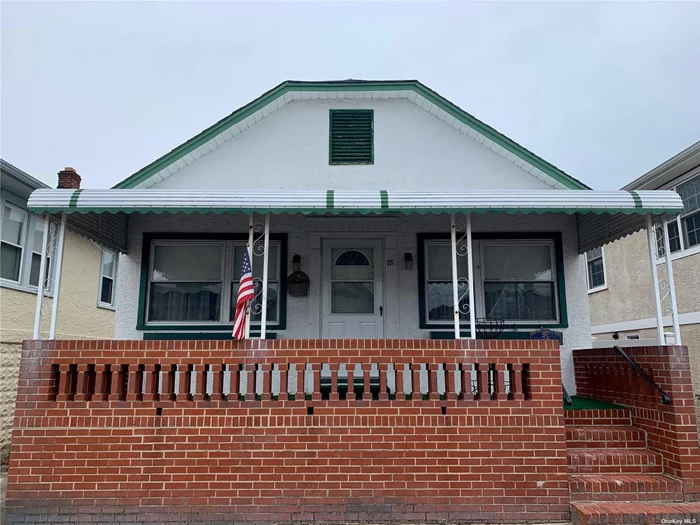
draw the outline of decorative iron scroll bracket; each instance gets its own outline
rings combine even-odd
[[[658,384],[651,378],[641,366],[635,361],[619,346],[614,346],[614,349],[624,357],[633,367],[638,372],[652,385],[655,390],[661,394],[662,404],[667,405],[671,404],[671,399],[664,390],[660,388]]]

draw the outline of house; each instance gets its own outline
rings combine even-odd
[[[457,522],[566,521],[593,525],[609,512],[620,516],[700,513],[700,448],[687,437],[696,435],[685,346],[638,347],[623,356],[617,349],[591,349],[585,260],[582,254],[658,222],[665,228],[683,209],[681,197],[668,191],[594,191],[416,81],[284,82],[109,189],[37,189],[29,199],[29,210],[84,222],[94,240],[120,248],[115,338],[102,341],[31,340],[24,343],[8,488],[8,515],[27,524],[70,519],[108,523],[136,513],[143,522],[453,521]],[[247,340],[231,340],[234,307],[246,249],[250,252],[256,285]],[[586,397],[563,409],[562,387]],[[645,504],[641,500],[673,502],[673,507]],[[633,363],[653,372],[653,376],[639,374]]]
[[[589,298],[592,330],[594,344],[605,346],[616,336],[621,344],[658,344],[657,320],[653,301],[648,300],[655,293],[652,275],[649,271],[649,249],[645,232],[638,232],[587,254]],[[673,190],[682,197],[684,209],[669,225],[669,244],[675,279],[675,291],[678,307],[677,322],[680,328],[681,342],[689,349],[695,393],[700,394],[700,141],[699,141],[621,189],[628,191],[643,190]],[[661,281],[662,323],[666,330],[673,330],[673,320],[668,282],[665,277],[666,255],[662,229],[657,227],[657,266]]]
[[[0,349],[1,355],[0,445],[4,459],[9,450],[22,341],[35,338],[33,332],[44,237],[48,228],[45,217],[27,210],[27,200],[32,191],[50,187],[5,161],[0,159],[0,204],[2,208],[0,256]],[[64,288],[57,323],[50,327],[48,315],[41,326],[41,336],[68,339],[102,338],[114,336],[117,252],[100,246],[78,233],[72,227],[65,234],[65,255],[62,267]],[[45,266],[46,286],[40,308],[47,313],[52,311],[57,268],[55,255],[60,221],[49,220],[48,247]]]

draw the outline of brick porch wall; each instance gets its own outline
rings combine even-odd
[[[252,341],[27,341],[23,350],[7,494],[6,523],[80,520],[107,523],[353,521],[478,521],[569,520],[569,499],[559,351],[556,341],[304,340]],[[363,372],[348,384],[363,385],[358,399],[340,388],[339,364],[360,363]],[[319,390],[322,363],[331,365],[328,392]],[[369,389],[372,363],[379,367],[376,388]],[[306,383],[299,371],[310,365]],[[404,375],[392,372],[409,365]],[[420,372],[420,364],[427,365],[427,374]],[[477,381],[471,382],[475,364]]]
[[[663,455],[664,472],[682,479],[684,496],[688,500],[700,500],[700,452],[687,347],[681,346],[653,346],[649,347],[628,347],[624,349],[630,357],[638,363],[670,397],[672,401],[670,405],[662,405],[661,396],[614,348],[574,350],[574,364],[578,395],[616,403],[629,407],[632,424],[647,432],[648,448]]]

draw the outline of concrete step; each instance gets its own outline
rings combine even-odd
[[[662,524],[679,525],[691,525],[700,523],[700,502],[637,502],[576,502],[571,504],[571,518],[573,525],[620,525],[624,524],[645,525],[658,525]]]
[[[683,501],[681,481],[663,474],[571,474],[570,480],[571,501]]]
[[[645,435],[644,431],[631,426],[576,426],[566,426],[566,437],[567,447],[572,448],[644,448],[646,445]]]
[[[629,474],[662,473],[662,459],[660,455],[643,448],[616,448],[604,449],[588,448],[574,449],[569,448],[567,452],[568,462],[568,469],[570,473],[585,474],[611,474],[622,473]]]
[[[629,410],[625,409],[584,409],[582,410],[564,410],[565,421],[565,425],[580,426],[595,426],[618,425],[631,425],[631,418]]]

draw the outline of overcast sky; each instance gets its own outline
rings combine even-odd
[[[283,80],[370,79],[418,79],[470,113],[597,190],[618,188],[700,139],[700,3],[323,3],[137,3],[133,2],[47,3],[1,2],[1,106],[0,153],[4,159],[53,186],[60,168],[73,165],[83,177],[83,187],[110,187]]]

